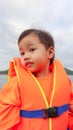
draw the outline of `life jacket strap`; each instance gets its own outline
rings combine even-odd
[[[46,109],[36,110],[26,111],[28,110],[20,110],[20,116],[26,118],[52,118],[57,117],[64,113],[64,112],[68,110],[69,106],[69,104],[65,104],[65,105],[57,107],[51,107]]]

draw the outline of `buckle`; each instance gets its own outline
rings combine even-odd
[[[57,107],[51,107],[43,110],[44,114],[44,118],[51,118],[59,116],[58,115],[58,111]]]

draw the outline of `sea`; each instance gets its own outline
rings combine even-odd
[[[5,85],[8,80],[8,76],[6,75],[0,75],[0,89]],[[72,84],[73,82],[73,75],[69,75],[70,80],[71,78]]]

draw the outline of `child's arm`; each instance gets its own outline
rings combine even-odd
[[[19,92],[19,88],[17,80],[17,78],[15,77],[9,81],[2,89],[0,92],[0,130],[4,129],[3,128],[7,130],[14,126],[14,125],[20,121],[20,99]]]

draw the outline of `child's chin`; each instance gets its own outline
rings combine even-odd
[[[21,64],[24,69],[28,69],[29,68],[25,67],[25,65]]]

